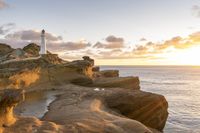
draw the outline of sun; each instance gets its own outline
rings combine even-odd
[[[175,52],[171,53],[166,56],[166,61],[167,59],[169,63],[175,65],[187,65],[200,66],[200,46],[198,45],[182,50],[178,50]]]

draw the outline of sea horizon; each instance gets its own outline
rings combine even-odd
[[[159,94],[165,96],[168,102],[169,106],[169,116],[166,125],[164,129],[164,133],[170,133],[174,132],[179,133],[196,133],[200,132],[200,113],[199,115],[200,104],[199,100],[200,94],[200,88],[199,90],[200,82],[200,69],[196,68],[197,67],[185,66],[130,66],[100,66],[100,70],[119,70],[119,77],[125,77],[130,76],[139,77],[140,81],[141,90],[147,92]]]
[[[127,67],[125,66],[129,67],[133,66],[134,68],[134,66],[139,67],[199,67],[200,69],[200,65],[95,65],[98,66],[104,66],[102,67],[107,66],[120,66],[124,67],[122,66]]]
[[[200,133],[200,15],[200,0],[79,0],[0,0],[0,15],[2,19],[0,22],[0,133],[39,133],[43,132],[56,133],[109,133]]]

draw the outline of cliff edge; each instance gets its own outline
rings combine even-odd
[[[168,104],[164,96],[156,94],[140,91],[140,82],[138,77],[119,77],[119,70],[100,71],[98,67],[94,66],[94,60],[87,56],[84,56],[82,60],[78,60],[70,62],[62,60],[55,54],[48,52],[48,55],[39,56],[39,47],[35,44],[30,44],[22,49],[18,49],[18,52],[7,45],[3,45],[8,52],[0,53],[3,60],[0,61],[0,92],[1,90],[0,96],[1,112],[5,112],[6,115],[0,114],[0,132],[9,133],[13,133],[18,132],[22,133],[33,132],[63,132],[106,133],[149,133],[162,131],[165,125],[168,115]],[[15,116],[13,113],[13,109],[22,98],[22,90],[29,92],[48,90],[53,90],[51,89],[62,91],[58,98],[50,104],[48,111],[41,120],[33,117],[27,117]],[[8,101],[15,101],[11,104],[8,104]]]

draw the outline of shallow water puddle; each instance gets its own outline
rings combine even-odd
[[[17,115],[24,116],[33,116],[38,118],[42,118],[47,111],[48,111],[48,107],[50,103],[54,101],[56,99],[56,95],[61,94],[61,92],[59,91],[39,91],[35,92],[30,92],[25,94],[25,101],[21,103],[15,108],[15,112]]]

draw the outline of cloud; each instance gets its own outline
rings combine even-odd
[[[2,24],[4,25],[0,26],[0,35],[4,35],[10,31],[15,27],[15,23],[8,23],[6,24]]]
[[[74,51],[78,52],[78,50],[83,50],[90,47],[91,45],[90,43],[76,42],[60,42],[48,41],[47,44],[47,49],[53,52],[64,53],[68,51]],[[14,48],[21,48],[29,44],[30,43],[35,43],[39,45],[40,45],[40,42],[36,40],[37,41],[33,40],[29,40],[13,39],[0,39],[0,43],[3,43],[11,45]]]
[[[124,41],[124,39],[120,37],[116,37],[112,35],[111,35],[107,37],[106,40],[107,42],[114,43],[123,43]]]
[[[191,34],[184,38],[179,36],[174,37],[168,40],[160,42],[149,42],[136,45],[133,49],[125,49],[127,48],[124,43],[116,43],[116,41],[114,41],[115,43],[108,42],[102,43],[103,42],[98,42],[92,47],[89,45],[84,44],[84,48],[79,46],[81,44],[77,43],[66,43],[61,45],[61,46],[57,45],[56,44],[54,49],[56,49],[61,48],[58,50],[62,51],[62,49],[68,49],[66,50],[65,50],[61,57],[65,58],[66,59],[78,59],[82,56],[87,55],[95,58],[96,59],[105,59],[103,60],[112,59],[139,59],[144,60],[142,59],[159,60],[165,58],[159,55],[172,52],[175,50],[181,50],[189,48],[198,45],[200,45],[200,32],[196,32]],[[119,46],[115,44],[120,44]],[[77,50],[81,50],[82,51],[77,51]]]
[[[148,42],[144,44],[135,45],[135,47],[130,51],[126,51],[124,47],[117,49],[101,49],[95,57],[101,59],[136,59],[134,58],[141,59],[149,59],[154,60],[164,58],[158,56],[165,53],[173,52],[175,50],[181,50],[185,49],[198,45],[200,45],[200,32],[196,32],[189,35],[188,36],[188,37],[183,38],[179,36],[174,37],[168,40],[161,42]],[[96,47],[98,46],[100,48],[105,48],[105,44],[99,43],[98,44],[97,42]]]
[[[109,49],[122,48],[124,47],[124,44],[122,43],[104,43],[98,42],[92,47],[96,48],[100,48]]]
[[[9,45],[14,48],[21,48],[29,44],[30,43],[32,42],[30,41],[17,40],[7,39],[0,39],[0,43],[8,44]],[[35,43],[35,42],[34,41],[34,43]]]
[[[91,44],[86,42],[63,42],[55,43],[51,42],[53,43],[49,43],[48,46],[50,49],[56,51],[54,50],[59,51],[71,51],[78,50],[82,50],[86,48],[91,46]]]
[[[8,5],[4,0],[0,0],[0,10],[5,8],[9,6]]]
[[[0,42],[8,44],[15,48],[19,47],[21,48],[30,43],[35,43],[39,45],[40,43],[40,39],[41,33],[40,31],[32,30],[22,30],[20,31],[16,31],[12,33],[5,35],[3,39],[0,39]],[[53,52],[62,52],[69,51],[82,50],[86,48],[91,46],[92,45],[85,40],[82,40],[78,42],[67,42],[63,41],[62,37],[60,36],[55,35],[51,33],[46,32],[47,45],[48,49],[49,50]],[[12,28],[8,28],[15,24],[10,23],[0,27],[0,32],[2,35],[8,32]]]
[[[126,44],[124,39],[121,37],[110,36],[106,37],[104,41],[95,43],[93,45],[83,38],[81,41],[74,42],[70,41],[63,41],[62,37],[55,35],[51,33],[46,33],[47,40],[47,46],[48,50],[58,54],[62,57],[66,59],[77,59],[83,56],[87,55],[93,57],[97,59],[149,59],[154,60],[159,59],[163,56],[158,56],[162,54],[168,53],[174,50],[180,50],[189,48],[200,44],[200,32],[195,32],[183,38],[184,37],[177,36],[165,41],[159,42],[142,42],[140,44],[129,46],[129,44]],[[10,23],[0,27],[2,34],[5,34],[5,38],[0,40],[0,42],[6,43],[11,45],[15,48],[24,46],[32,42],[39,44],[40,42],[40,32],[33,30],[26,30],[18,31],[8,34],[6,33],[10,32],[10,29],[4,27],[11,27],[15,24]]]
[[[75,60],[80,59],[84,56],[90,56],[92,58],[97,58],[97,55],[99,54],[95,53],[92,49],[82,49],[81,52],[75,51],[66,51],[60,54],[60,57],[68,60]]]
[[[188,38],[183,38],[179,36],[175,37],[172,38],[172,39],[164,41],[164,42],[157,43],[149,42],[144,45],[137,45],[133,50],[134,53],[139,55],[146,54],[159,54],[168,49],[171,48],[179,50],[188,48],[193,46],[197,44],[196,43],[200,42],[200,32],[196,32],[198,33],[194,33],[188,36]]]
[[[145,38],[141,38],[140,41],[147,41],[147,39]]]
[[[24,31],[19,31],[9,34],[6,36],[5,37],[5,38],[10,39],[15,39],[27,41],[38,41],[40,40],[41,32],[33,30],[22,30]],[[62,37],[60,36],[56,36],[50,33],[46,33],[46,37],[47,41],[58,41],[62,40]]]
[[[190,41],[195,42],[200,42],[200,32],[197,32],[193,33],[190,35],[189,36]]]
[[[97,48],[112,49],[119,48],[124,48],[124,39],[120,37],[116,37],[112,35],[110,36],[108,36],[105,40],[106,42],[105,43],[99,42],[98,42],[92,47]]]
[[[192,8],[192,14],[197,17],[200,17],[200,6],[196,5],[195,4]]]

